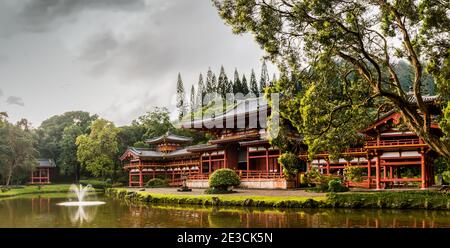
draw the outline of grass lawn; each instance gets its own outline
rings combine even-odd
[[[33,194],[54,193],[65,193],[69,191],[71,185],[69,184],[57,184],[53,185],[47,185],[41,186],[40,190],[39,187],[34,185],[32,186],[26,186],[23,188],[12,189],[8,191],[4,192],[0,192],[0,198],[3,197],[8,197],[27,194]]]

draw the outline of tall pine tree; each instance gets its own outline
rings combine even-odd
[[[176,99],[177,103],[176,106],[178,110],[178,117],[180,121],[184,116],[186,112],[185,89],[184,91],[184,88],[183,83],[181,78],[181,74],[179,73],[178,72],[177,87]]]
[[[206,76],[206,92],[208,93],[212,93],[216,92],[216,85],[214,81],[214,75],[210,67],[209,66]]]
[[[242,79],[241,86],[241,91],[244,96],[248,94],[249,94],[249,89],[246,77],[245,78],[245,74],[244,74]]]
[[[197,87],[197,91],[195,103],[195,109],[201,109],[203,105],[203,99],[206,93],[206,90],[204,85],[202,73],[201,75],[200,73],[199,78],[199,79]]]
[[[269,80],[270,80],[269,77],[267,69],[267,66],[265,61],[264,60],[262,66],[261,71],[260,82],[259,87],[260,85],[259,91],[261,95],[263,95],[266,87],[267,87]]]
[[[221,98],[225,98],[226,94],[228,90],[228,83],[229,85],[228,79],[227,77],[223,66],[221,66],[220,72],[217,85],[217,92],[223,97]]]
[[[253,68],[251,72],[250,83],[250,92],[254,94],[257,97],[259,97],[259,92],[258,83],[257,83],[255,74]]]
[[[190,108],[191,120],[195,119],[194,118],[194,113],[196,109],[195,102],[196,96],[195,92],[195,88],[193,84],[191,87],[190,98]]]
[[[237,69],[238,68],[235,68],[234,75],[233,88],[233,92],[234,94],[241,93],[242,93],[242,86]]]

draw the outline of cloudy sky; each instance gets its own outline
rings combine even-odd
[[[0,111],[7,111],[12,122],[23,117],[29,119],[35,127],[50,116],[73,110],[82,110],[91,112],[113,121],[119,125],[125,125],[155,106],[166,106],[173,109],[175,88],[177,73],[181,73],[187,91],[192,84],[197,82],[199,73],[205,74],[209,66],[217,75],[222,64],[228,75],[232,77],[235,67],[242,73],[249,74],[253,67],[259,76],[263,52],[250,35],[238,36],[232,34],[230,27],[225,25],[218,15],[210,0],[9,0],[0,0]],[[275,70],[269,64],[269,76]]]

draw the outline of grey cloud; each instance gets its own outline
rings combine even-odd
[[[109,51],[114,50],[118,45],[118,43],[114,36],[112,32],[108,31],[108,32],[99,33],[89,38],[84,47],[81,53],[80,58],[84,60],[92,61],[96,61],[105,59],[108,55]]]
[[[42,32],[56,25],[63,20],[71,20],[76,19],[76,15],[81,12],[87,10],[109,10],[132,11],[142,9],[146,6],[144,0],[31,0],[26,2],[18,12],[18,21],[22,26],[25,31],[38,32]]]
[[[0,89],[0,97],[3,97],[4,95],[3,91]]]
[[[18,105],[24,107],[22,106],[26,106],[25,105],[22,98],[15,96],[9,96],[6,101],[7,104],[12,105]]]
[[[3,54],[0,53],[0,64],[4,64],[8,62],[9,61],[9,57],[7,55]]]

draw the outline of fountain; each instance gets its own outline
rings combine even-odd
[[[79,206],[77,207],[84,206],[92,206],[101,205],[105,204],[105,202],[97,201],[84,201],[87,192],[92,191],[93,189],[91,185],[88,185],[84,187],[81,185],[78,186],[73,184],[70,188],[70,192],[73,193],[77,196],[78,201],[72,201],[60,203],[57,205],[64,206]]]

